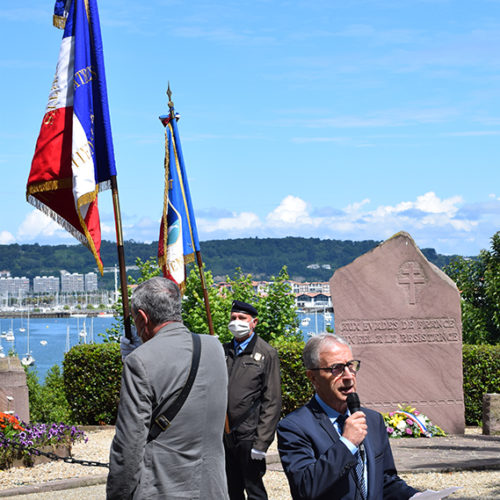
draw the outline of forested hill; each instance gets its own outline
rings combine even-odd
[[[248,238],[221,240],[213,240],[201,242],[201,250],[204,263],[217,280],[224,280],[227,275],[233,276],[236,268],[240,267],[245,273],[250,273],[255,279],[264,280],[278,273],[283,265],[287,265],[290,277],[298,281],[327,281],[336,269],[349,263],[359,256],[374,248],[379,242],[371,240],[359,241],[345,241],[314,238],[285,237],[287,238]],[[25,276],[31,279],[36,276],[51,275],[59,276],[61,268],[69,272],[86,273],[97,269],[91,252],[81,245],[12,245],[0,245],[0,271],[7,270],[14,276]],[[144,260],[157,255],[157,241],[149,244],[130,241],[124,243],[126,265],[134,265],[137,256]],[[113,267],[117,262],[117,252],[115,242],[102,241],[101,255],[105,267]],[[453,257],[437,254],[434,249],[421,249],[425,256],[440,268],[446,265]],[[114,281],[113,273],[109,272],[99,279],[101,285],[112,288]]]

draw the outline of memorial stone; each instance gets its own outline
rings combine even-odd
[[[493,435],[500,436],[500,394],[491,393],[493,394],[488,393],[483,395],[483,435]]]
[[[19,416],[20,419],[26,422],[30,422],[29,405],[29,397],[25,371],[18,357],[14,356],[9,356],[0,359],[0,411],[10,413]]]
[[[335,332],[345,338],[352,346],[354,358],[361,360],[361,369],[358,375],[358,392],[363,405],[381,412],[397,410],[399,405],[410,405],[429,417],[433,423],[443,428],[447,433],[462,434],[465,428],[464,413],[462,358],[462,337],[460,299],[456,285],[447,275],[426,259],[408,233],[400,232],[348,265],[338,269],[331,278],[330,285],[334,312]]]

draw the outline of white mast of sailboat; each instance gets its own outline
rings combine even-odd
[[[21,359],[21,363],[25,366],[29,366],[35,363],[35,358],[31,355],[30,348],[30,334],[29,313],[29,309],[28,307],[27,318],[27,351],[25,356]]]

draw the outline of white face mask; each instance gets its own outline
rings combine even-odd
[[[252,330],[250,323],[242,320],[234,320],[229,323],[228,328],[231,332],[235,338],[237,340],[241,339],[249,335]]]

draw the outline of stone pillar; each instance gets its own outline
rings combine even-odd
[[[8,356],[0,359],[0,411],[10,413],[16,415],[22,420],[26,422],[30,422],[29,405],[29,395],[26,380],[26,375],[18,357]]]
[[[483,394],[483,435],[500,435],[500,394]]]

